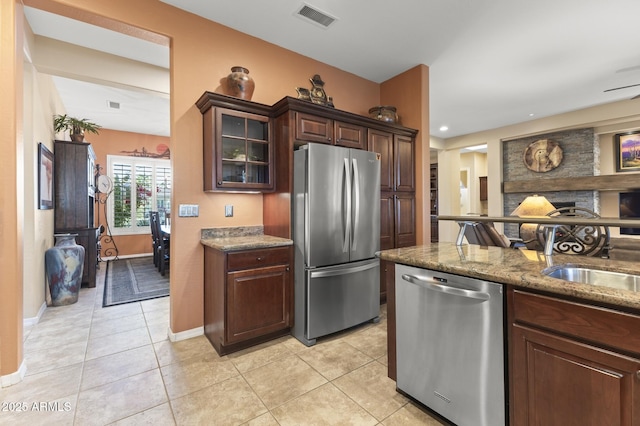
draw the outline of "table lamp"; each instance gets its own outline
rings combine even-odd
[[[556,209],[544,196],[536,195],[527,196],[511,214],[511,216],[526,217],[546,217],[546,214]],[[528,249],[540,249],[542,248],[537,238],[536,233],[538,224],[534,223],[523,223],[520,227],[520,236]]]

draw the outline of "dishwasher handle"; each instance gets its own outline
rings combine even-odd
[[[485,301],[490,299],[490,294],[485,292],[478,291],[449,286],[435,280],[431,281],[411,275],[403,274],[402,279],[408,282],[428,289],[452,295]]]

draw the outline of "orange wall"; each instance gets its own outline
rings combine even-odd
[[[107,174],[107,155],[129,155],[128,152],[136,150],[141,153],[144,149],[151,153],[160,153],[170,146],[170,138],[161,136],[149,135],[106,129],[101,129],[98,135],[91,134],[86,136],[87,142],[91,143],[96,155],[96,164],[101,166],[100,174]],[[147,253],[152,253],[151,239],[150,235],[125,235],[113,237],[120,256]],[[102,225],[106,226],[104,204],[95,206],[100,209],[100,221],[97,222],[99,212],[95,212],[96,226]],[[108,257],[116,254],[108,252],[108,248],[113,248],[112,244],[104,243],[102,257]],[[105,195],[99,195],[104,200]]]
[[[90,22],[113,29],[131,31],[126,25],[168,36],[171,48],[171,127],[172,167],[174,175],[173,189],[171,279],[171,331],[178,332],[194,329],[203,326],[203,249],[200,243],[200,229],[214,226],[262,224],[262,196],[230,193],[210,194],[202,192],[202,117],[194,104],[204,91],[220,91],[220,82],[230,71],[230,67],[240,65],[248,68],[256,83],[256,88],[252,100],[270,105],[287,95],[296,97],[295,86],[310,87],[309,77],[317,73],[326,81],[325,90],[332,97],[337,108],[360,114],[366,114],[369,108],[380,103],[379,85],[354,75],[180,10],[154,0],[114,0],[107,2],[99,0],[24,0],[25,4],[76,19]],[[196,218],[178,218],[175,209],[180,204],[199,204],[200,216]],[[235,216],[230,219],[224,217],[224,204],[233,204]]]

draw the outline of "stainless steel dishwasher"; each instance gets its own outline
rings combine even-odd
[[[397,352],[397,388],[457,425],[490,426],[504,425],[506,421],[504,347],[504,292],[501,284],[398,264],[396,270]]]

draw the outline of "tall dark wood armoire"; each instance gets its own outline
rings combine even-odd
[[[54,183],[55,189],[54,233],[68,233],[77,234],[76,242],[85,248],[85,257],[82,281],[83,285],[90,287],[95,287],[98,252],[97,246],[99,233],[94,224],[95,184],[94,174],[95,164],[95,154],[90,144],[56,140],[54,144],[55,172]]]

